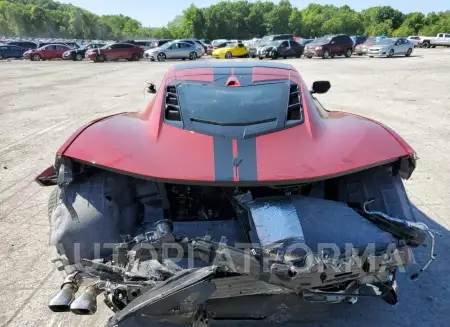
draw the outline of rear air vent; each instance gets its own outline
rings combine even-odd
[[[165,109],[165,119],[169,121],[181,121],[181,117],[178,99],[176,86],[170,85],[166,87]]]
[[[287,114],[287,121],[298,121],[303,119],[299,88],[297,84],[291,84],[290,88],[289,101],[288,109]]]

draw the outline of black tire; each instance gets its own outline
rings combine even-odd
[[[157,60],[161,62],[164,61],[166,61],[167,57],[166,57],[165,53],[162,52],[157,55]]]
[[[96,60],[94,61],[99,62],[105,62],[106,60],[105,56],[103,54],[99,54],[96,56]]]
[[[134,52],[131,58],[131,61],[139,61],[139,56],[135,53]]]
[[[312,56],[305,56],[306,58],[311,59],[314,57]]]
[[[422,47],[425,48],[430,48],[431,46],[430,42],[429,41],[425,41],[422,43]]]
[[[389,52],[388,56],[389,58],[393,58],[395,54],[394,50],[392,48]]]
[[[323,53],[322,58],[325,59],[329,59],[330,57],[330,52],[328,50],[324,50]]]
[[[182,58],[182,61],[185,61],[186,59],[187,58]]]
[[[249,56],[252,58],[256,58],[258,56],[254,55]]]
[[[81,54],[77,54],[74,56],[74,60],[78,61],[82,61],[83,59],[83,55]]]
[[[226,51],[225,58],[226,59],[231,59],[232,58],[232,54],[229,50],[227,53]]]
[[[271,59],[273,60],[277,60],[278,58],[278,53],[275,51],[274,50],[271,54]]]
[[[40,55],[38,54],[34,54],[36,55],[32,55],[30,58],[31,61],[40,61],[41,59]]]
[[[196,60],[197,58],[197,53],[195,52],[191,52],[189,55],[189,60]]]
[[[265,58],[263,57],[259,57],[259,60],[263,60]]]
[[[0,55],[0,60],[4,59],[3,58],[3,55],[1,53]]]
[[[407,53],[405,55],[406,57],[410,57],[412,52],[412,51],[411,47],[410,49],[408,49]]]
[[[350,58],[352,54],[352,50],[350,49],[349,49],[344,53],[346,54],[344,54],[346,58]]]

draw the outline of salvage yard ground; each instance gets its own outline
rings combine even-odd
[[[51,189],[38,187],[33,178],[53,162],[55,151],[78,126],[100,116],[126,111],[140,110],[149,102],[150,96],[144,97],[144,81],[149,80],[159,83],[171,63],[125,62],[97,64],[90,62],[56,62],[0,61],[0,308],[0,326],[16,327],[33,326],[103,326],[108,310],[101,304],[97,315],[89,317],[78,317],[71,314],[54,315],[47,307],[48,299],[57,292],[62,279],[49,260],[51,252],[47,245],[48,235],[47,200]],[[437,241],[437,262],[415,282],[410,281],[407,273],[399,275],[400,303],[393,308],[378,300],[361,300],[355,305],[305,305],[303,326],[367,326],[448,326],[448,310],[450,306],[450,238],[450,92],[450,49],[419,49],[411,58],[373,59],[358,57],[331,60],[305,59],[281,60],[295,65],[309,86],[315,80],[331,80],[332,87],[328,94],[318,96],[320,100],[329,110],[344,110],[373,118],[386,124],[406,139],[418,151],[418,166],[411,180],[406,182],[408,193],[417,210],[417,218],[429,223],[443,234]],[[426,258],[427,248],[417,251],[416,259],[422,263]]]

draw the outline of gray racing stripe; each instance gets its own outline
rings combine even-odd
[[[214,156],[215,178],[216,181],[234,181],[233,170],[233,159],[232,140],[228,138],[220,137],[214,137]]]
[[[256,146],[256,138],[237,140],[237,145],[238,157],[242,160],[239,165],[239,181],[257,181],[257,169]]]

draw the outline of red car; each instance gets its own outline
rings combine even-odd
[[[24,59],[29,59],[33,61],[47,60],[56,59],[61,59],[64,52],[73,49],[68,46],[61,44],[49,44],[36,49],[26,51],[24,54]]]
[[[428,230],[426,225],[414,222],[413,210],[402,181],[409,178],[415,169],[416,153],[400,136],[383,124],[351,113],[326,110],[315,96],[331,89],[328,81],[316,81],[310,91],[299,73],[291,65],[269,62],[233,62],[217,63],[205,62],[174,65],[165,76],[158,90],[150,83],[147,91],[155,95],[147,107],[138,112],[121,113],[100,118],[81,127],[57,150],[54,164],[36,178],[42,186],[56,185],[48,202],[52,243],[60,253],[58,263],[68,274],[59,292],[48,305],[55,312],[69,311],[79,315],[96,313],[98,294],[105,293],[107,306],[116,313],[107,326],[158,324],[162,321],[192,326],[205,326],[207,320],[251,320],[282,316],[288,320],[304,307],[303,300],[314,302],[355,302],[359,296],[372,296],[392,305],[397,303],[396,273],[399,267],[412,263],[411,248],[424,244]],[[96,281],[74,300],[82,279]]]
[[[376,38],[368,38],[365,42],[356,46],[354,51],[355,53],[356,54],[360,56],[365,55],[369,52],[368,51],[369,48],[377,43]]]
[[[129,61],[139,61],[143,57],[144,51],[139,45],[137,45],[126,43],[114,43],[103,46],[105,47],[90,50],[86,52],[85,57],[95,62],[114,61],[121,59],[125,59]]]

